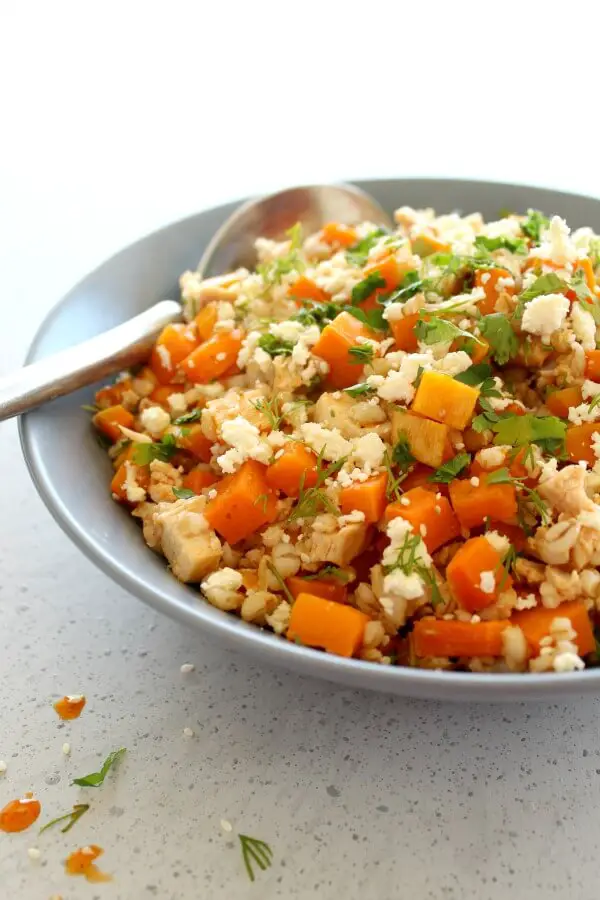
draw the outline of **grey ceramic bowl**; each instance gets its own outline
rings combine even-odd
[[[374,689],[407,696],[453,700],[491,700],[555,699],[560,696],[600,690],[600,669],[561,675],[483,675],[385,667],[320,653],[274,636],[210,606],[195,591],[177,582],[160,559],[145,546],[135,521],[111,500],[108,490],[109,462],[97,444],[82,404],[92,402],[93,387],[41,408],[21,420],[21,437],[25,458],[38,491],[57,522],[87,556],[120,585],[156,609],[219,641],[231,652],[244,651],[262,662],[356,687]],[[127,319],[160,299],[178,297],[178,274],[195,265],[209,239],[237,204],[232,204],[201,213],[156,232],[117,254],[76,286],[47,317],[34,340],[27,361],[33,361],[92,336]],[[390,211],[403,204],[419,207],[432,206],[441,211],[480,211],[493,220],[503,207],[520,212],[532,207],[564,216],[572,226],[589,225],[600,232],[600,200],[525,186],[450,180],[397,179],[358,183]]]

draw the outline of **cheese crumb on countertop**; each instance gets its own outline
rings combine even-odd
[[[194,671],[195,670],[195,666],[193,664],[189,663],[183,663],[180,668],[180,672],[183,674],[188,674]]]
[[[183,731],[184,736],[188,737],[192,737],[194,734],[194,730],[189,727],[185,727],[184,726]]]
[[[0,775],[4,774],[7,770],[7,765],[5,761],[0,760]]]
[[[71,745],[67,742],[65,742],[62,746],[62,753],[66,756],[70,755],[71,751]]]

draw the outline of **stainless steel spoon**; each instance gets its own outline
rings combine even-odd
[[[157,335],[165,325],[182,317],[181,304],[165,299],[128,321],[87,341],[9,374],[0,380],[0,421],[26,412],[42,404],[74,391],[145,360]],[[197,269],[203,277],[222,274],[241,265],[253,267],[255,260],[254,241],[261,236],[279,240],[297,222],[301,223],[305,233],[317,232],[327,221],[338,221],[350,225],[365,221],[390,227],[390,218],[375,200],[358,188],[349,185],[297,187],[249,201],[236,210],[217,232],[207,247]]]

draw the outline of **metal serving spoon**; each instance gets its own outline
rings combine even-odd
[[[163,300],[126,322],[87,341],[16,371],[0,380],[0,421],[26,412],[40,405],[86,386],[147,359],[155,339],[164,325],[182,318],[181,304],[171,300]],[[391,223],[388,215],[373,198],[353,185],[313,186],[293,188],[245,203],[221,226],[208,245],[197,268],[203,278],[221,274],[242,265],[252,268],[256,260],[254,242],[259,235],[280,240],[288,229],[300,221],[306,234],[317,231],[328,221],[338,221],[350,225],[365,221],[389,227]]]

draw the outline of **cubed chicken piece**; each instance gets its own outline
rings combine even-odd
[[[191,583],[199,582],[203,578],[218,567],[222,554],[222,546],[215,532],[211,530],[203,514],[206,502],[204,497],[196,497],[189,500],[179,500],[157,513],[155,517],[157,525],[161,528],[161,543],[163,552],[170,564],[174,575],[182,582]]]
[[[367,525],[363,523],[347,524],[335,533],[328,533],[313,531],[310,542],[310,552],[311,562],[328,562],[341,567],[347,566],[350,562],[366,548],[367,538]]]
[[[586,474],[584,469],[577,465],[569,465],[539,485],[538,491],[542,498],[548,502],[556,511],[570,515],[576,516],[583,511],[593,512],[596,508],[596,504],[589,498],[585,490],[585,484]]]

